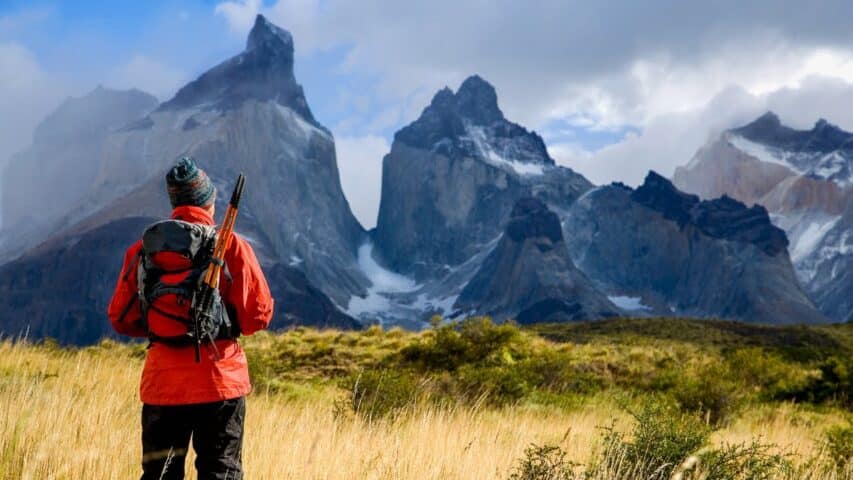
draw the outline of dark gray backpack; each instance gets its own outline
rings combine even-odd
[[[192,345],[196,343],[192,306],[204,275],[210,263],[217,233],[214,227],[196,224],[178,220],[164,220],[150,226],[143,232],[137,281],[143,323],[152,342],[161,342],[175,346]],[[238,328],[233,328],[226,307],[216,290],[213,305],[214,310],[210,316],[201,316],[198,331],[202,341],[210,339],[235,338],[238,334]]]

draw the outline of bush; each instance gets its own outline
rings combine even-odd
[[[725,369],[718,367],[712,367],[701,371],[693,377],[684,376],[672,387],[671,394],[683,411],[688,413],[701,415],[712,425],[719,425],[732,413],[738,402],[738,387],[729,377],[728,373]]]
[[[647,402],[639,412],[633,413],[636,422],[629,439],[624,434],[617,432],[612,428],[606,428],[603,437],[603,449],[591,467],[591,472],[599,478],[642,478],[651,480],[668,479],[677,468],[682,465],[687,458],[696,452],[706,443],[711,429],[697,417],[684,414],[672,406],[659,402]]]
[[[532,388],[519,368],[511,366],[479,367],[464,366],[458,370],[458,382],[462,399],[472,400],[483,399],[493,405],[504,405],[517,402],[526,396]]]
[[[718,449],[709,450],[698,457],[696,477],[709,480],[725,480],[732,479],[755,480],[778,478],[775,474],[791,472],[791,468],[784,455],[770,453],[773,445],[766,445],[755,441],[750,444],[733,444],[725,445]],[[681,478],[694,478],[688,473],[695,473],[685,469],[681,473]]]
[[[423,385],[419,383],[416,377],[408,371],[384,370],[365,370],[344,380],[343,385],[348,392],[348,406],[350,410],[365,419],[371,421],[375,419],[390,417],[395,418],[406,409],[414,405],[421,397],[423,393]]]
[[[853,357],[842,358],[835,356],[831,356],[823,361],[818,365],[819,375],[814,377],[801,388],[785,392],[779,396],[785,399],[791,399],[801,402],[824,403],[831,402],[848,408],[853,405]]]
[[[829,455],[839,468],[844,468],[853,461],[853,426],[840,426],[829,429],[826,434],[827,440],[827,446]]]
[[[460,322],[437,326],[422,340],[404,347],[401,351],[403,361],[427,370],[454,371],[464,365],[496,365],[515,362],[526,349],[526,342],[518,328],[511,324],[496,325],[487,317],[474,317]]]
[[[579,477],[574,472],[578,465],[565,459],[566,454],[560,447],[549,445],[540,446],[532,445],[525,450],[525,455],[520,464],[509,477],[510,480],[572,480]]]

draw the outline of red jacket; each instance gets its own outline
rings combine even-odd
[[[237,340],[217,340],[216,344],[221,358],[216,361],[211,345],[203,346],[201,363],[195,362],[194,347],[174,347],[155,341],[148,350],[141,380],[140,396],[143,403],[155,405],[177,405],[214,402],[244,396],[251,391],[247,360],[244,352]],[[273,301],[265,278],[251,246],[235,234],[225,255],[225,261],[232,280],[227,280],[224,274],[220,282],[221,297],[236,311],[236,321],[243,335],[249,335],[268,326],[273,314]],[[125,254],[124,263],[108,311],[112,326],[118,333],[135,337],[147,337],[147,332],[140,323],[141,313],[137,296],[137,272],[141,240],[130,247]],[[213,219],[204,208],[183,206],[174,209],[172,218],[205,225],[214,225]],[[121,318],[123,310],[130,305],[130,310]]]

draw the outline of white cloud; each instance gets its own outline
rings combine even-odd
[[[189,75],[182,71],[172,68],[143,55],[136,55],[128,62],[113,69],[106,82],[111,86],[122,89],[137,88],[154,95],[163,100],[172,96],[178,88],[189,80]]]
[[[60,83],[53,82],[29,50],[15,43],[0,43],[0,117],[0,165],[4,164],[10,155],[25,148],[30,142],[33,128],[58,102],[66,92]]]
[[[380,198],[382,165],[382,159],[390,150],[390,146],[385,138],[378,136],[353,137],[349,136],[336,136],[337,158],[343,190],[356,217],[362,225],[369,229],[375,226],[377,217]]]
[[[502,108],[511,119],[538,130],[556,118],[581,122],[593,130],[617,130],[628,125],[645,129],[658,116],[700,109],[728,85],[738,85],[748,93],[761,96],[785,88],[795,88],[812,75],[823,75],[853,81],[853,35],[844,18],[853,13],[853,3],[834,0],[804,16],[797,1],[743,3],[734,1],[675,4],[660,0],[612,5],[599,2],[578,2],[568,5],[562,0],[542,0],[532,8],[527,3],[502,0],[485,3],[479,0],[439,0],[423,3],[376,0],[353,2],[342,0],[280,0],[266,7],[254,0],[221,2],[215,10],[227,18],[232,29],[245,33],[251,23],[251,16],[260,12],[295,34],[298,55],[335,46],[347,52],[341,69],[376,79],[370,98],[375,110],[362,118],[360,134],[377,133],[396,121],[395,129],[413,118],[425,102],[401,115],[393,114],[415,91],[427,96],[446,85],[457,86],[468,74],[479,73],[497,86]]]
[[[217,4],[215,8],[215,13],[222,15],[226,20],[232,32],[243,35],[251,28],[255,17],[260,10],[261,4],[261,0],[238,0],[236,1],[228,1]]]
[[[687,163],[696,151],[712,137],[718,135],[722,130],[742,125],[768,110],[775,111],[786,125],[802,129],[811,128],[819,118],[824,118],[849,131],[853,131],[853,112],[849,107],[853,102],[853,84],[834,78],[812,76],[801,80],[798,87],[785,87],[759,95],[752,94],[739,87],[726,88],[705,105],[689,111],[661,114],[649,120],[641,134],[631,134],[622,141],[593,153],[585,151],[579,145],[563,144],[550,145],[549,150],[557,162],[577,170],[598,185],[618,180],[633,186],[641,183],[649,169],[668,177],[673,174],[676,167]]]
[[[67,92],[61,82],[54,82],[37,61],[29,50],[18,44],[0,42],[0,115],[0,175],[12,155],[26,148],[31,141],[33,129],[57,104],[62,97]]]

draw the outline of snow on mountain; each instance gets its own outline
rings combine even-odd
[[[519,175],[525,176],[530,175],[543,175],[545,167],[541,163],[528,161],[518,160],[513,151],[514,144],[504,145],[504,151],[498,151],[493,141],[491,143],[486,130],[482,127],[466,124],[467,137],[472,141],[482,157],[490,163],[501,168],[508,168],[513,172]]]
[[[799,279],[821,310],[837,320],[846,320],[853,316],[853,306],[848,299],[853,288],[853,277],[839,273],[852,261],[846,240],[853,237],[850,233],[853,204],[853,135],[821,119],[809,130],[797,130],[784,126],[775,114],[769,112],[749,124],[723,133],[698,151],[686,166],[677,168],[673,180],[679,188],[709,198],[726,194],[748,203],[756,203],[768,207],[773,223],[785,230],[790,242],[789,251]]]
[[[725,134],[726,140],[733,146],[748,155],[762,162],[778,164],[787,168],[798,174],[804,173],[798,169],[795,165],[803,162],[795,162],[792,157],[799,155],[789,152],[751,141],[738,135],[731,133]]]
[[[641,297],[637,297],[616,295],[612,295],[607,297],[613,304],[622,309],[630,312],[647,311],[652,310],[652,308],[642,303]]]

